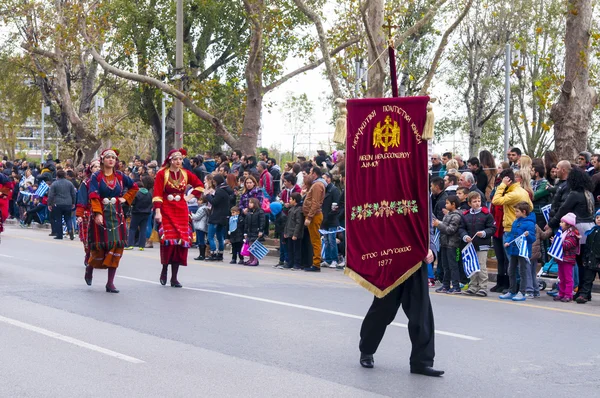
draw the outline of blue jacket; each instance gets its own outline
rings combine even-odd
[[[512,241],[527,231],[529,234],[526,238],[528,250],[531,256],[533,242],[537,241],[536,240],[536,218],[535,213],[531,212],[527,217],[523,218],[516,218],[512,225],[511,231],[506,233],[506,242],[510,242]],[[519,252],[518,247],[514,241],[507,249],[507,253],[512,256],[518,256]]]

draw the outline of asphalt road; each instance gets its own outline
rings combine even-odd
[[[532,396],[557,397],[600,395],[600,349],[597,342],[600,329],[600,298],[585,305],[554,303],[548,297],[523,303],[501,302],[495,295],[486,299],[432,294],[436,325],[436,367],[446,371],[444,378],[434,379],[409,374],[410,344],[401,310],[375,355],[376,367],[371,370],[360,368],[358,346],[360,323],[373,297],[336,269],[313,274],[272,269],[275,258],[270,258],[256,268],[193,261],[190,251],[190,266],[179,271],[183,290],[158,285],[160,270],[158,248],[125,253],[115,283],[121,294],[105,294],[106,271],[97,270],[92,288],[84,284],[83,248],[79,241],[54,241],[43,231],[8,228],[2,236],[0,255],[0,397],[93,397],[97,396],[184,397],[218,396],[223,397],[364,397],[373,396],[440,397],[451,395],[479,397]]]

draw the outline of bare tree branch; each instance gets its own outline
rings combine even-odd
[[[305,4],[303,0],[294,0],[294,2],[300,9],[315,25],[318,34],[319,42],[328,77],[334,94],[336,98],[342,98],[344,97],[336,77],[331,60],[326,34],[319,16]]]
[[[291,72],[272,83],[268,85],[263,88],[263,92],[266,93],[278,87],[292,78],[300,74],[316,68],[324,62],[324,58],[322,58]],[[361,39],[360,37],[356,37],[351,39],[339,46],[332,50],[329,54],[331,57],[334,56],[343,50],[353,45],[358,43]]]
[[[367,17],[366,11],[369,5],[373,0],[367,0],[360,6],[360,12],[362,20],[369,43],[370,47],[376,50],[377,46],[371,27],[368,22]],[[381,57],[377,59],[377,64],[381,74],[384,74],[386,69],[384,59]]]
[[[448,0],[438,0],[420,20],[414,25],[401,34],[394,42],[395,47],[397,48],[409,37],[413,35],[421,29],[428,23],[433,19],[440,7],[445,4]]]
[[[473,0],[469,0],[462,12],[456,20],[445,32],[440,43],[436,52],[430,68],[426,76],[425,81],[420,91],[419,95],[421,96],[426,95],[432,80],[436,72],[442,55],[449,41],[449,37],[460,24],[464,19],[468,13],[472,5]]]

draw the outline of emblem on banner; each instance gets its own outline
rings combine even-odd
[[[373,136],[373,146],[376,148],[383,147],[385,153],[387,152],[389,147],[398,147],[400,143],[400,128],[397,122],[395,120],[392,125],[392,118],[388,114],[385,119],[385,123],[382,127],[379,121],[374,129]]]

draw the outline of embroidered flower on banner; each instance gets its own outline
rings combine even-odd
[[[378,203],[367,203],[361,206],[356,206],[352,207],[351,216],[351,220],[362,220],[373,217],[390,217],[394,215],[401,215],[408,216],[409,214],[418,213],[418,206],[415,200],[387,201],[384,200]]]

